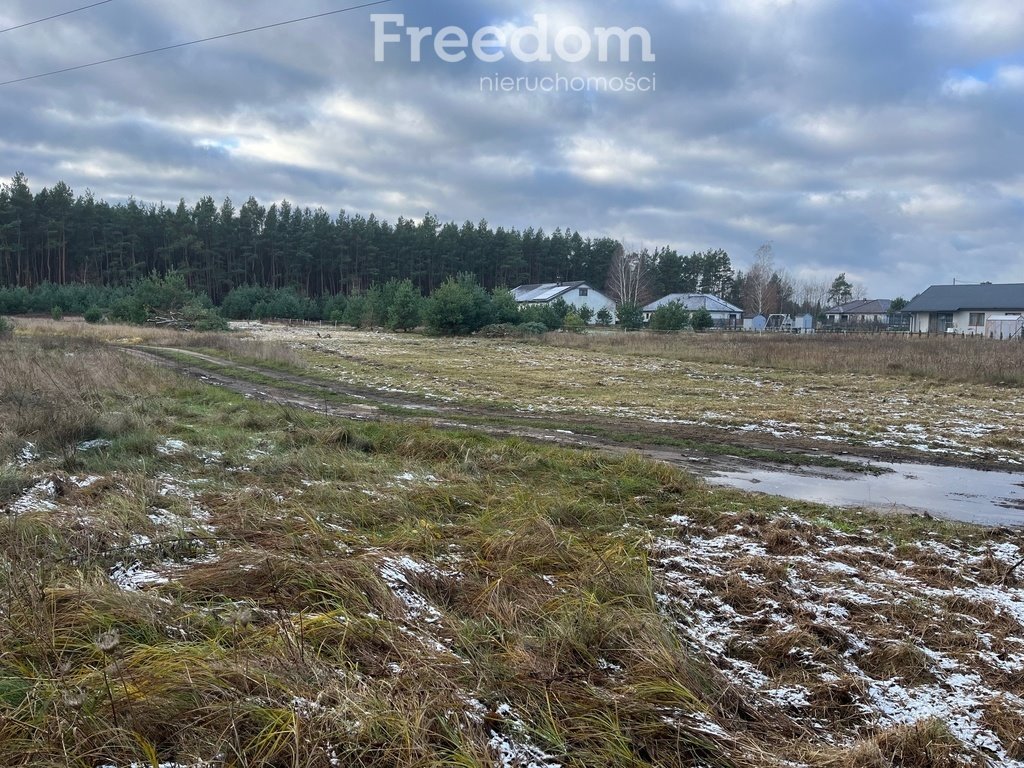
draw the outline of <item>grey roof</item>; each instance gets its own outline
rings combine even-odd
[[[741,309],[715,296],[708,294],[692,294],[675,293],[666,296],[644,307],[642,312],[653,312],[660,307],[672,302],[677,302],[683,305],[686,310],[693,311],[706,308],[709,312],[743,314]]]
[[[953,312],[965,310],[979,310],[995,311],[1024,310],[1024,283],[1010,284],[996,284],[987,283],[978,285],[938,285],[932,286],[915,298],[904,308],[903,312]]]
[[[582,281],[575,282],[523,285],[511,290],[516,302],[527,303],[535,302],[542,303],[547,303],[575,289],[582,287],[591,288],[588,284]]]
[[[890,311],[891,305],[891,300],[885,299],[864,299],[853,301],[827,309],[825,314],[846,314],[877,315],[886,314]]]

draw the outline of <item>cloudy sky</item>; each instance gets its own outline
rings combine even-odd
[[[293,203],[395,218],[432,212],[443,220],[487,220],[494,226],[570,228],[640,246],[670,245],[682,251],[723,247],[742,268],[762,243],[771,242],[776,261],[798,278],[831,277],[843,270],[875,296],[912,295],[932,283],[1024,280],[1024,4],[1010,0],[675,0],[556,2],[497,0],[393,0],[385,4],[223,40],[0,87],[0,175],[25,171],[34,190],[61,180],[112,201],[193,202],[201,195]],[[302,0],[112,0],[90,10],[0,34],[0,80],[8,80],[161,46],[338,9],[357,0]],[[470,50],[462,62],[443,62],[426,36],[419,62],[411,61],[409,27],[460,27],[470,35],[493,24],[507,35],[536,24],[535,14],[547,16],[551,62],[520,62],[509,47],[501,62],[481,62]],[[609,61],[599,61],[597,28],[637,26],[649,31],[655,61],[644,62],[638,37],[626,62],[615,45]],[[6,0],[0,7],[0,29],[86,4],[86,0]],[[404,14],[403,43],[386,43],[383,61],[375,61],[375,14]],[[605,78],[580,91],[537,92],[540,77]],[[653,78],[653,91],[615,91],[615,77]],[[486,77],[526,77],[521,91],[495,92]],[[576,26],[595,43],[591,57],[575,62],[581,35],[569,29]],[[565,58],[553,48],[556,34],[563,33]]]

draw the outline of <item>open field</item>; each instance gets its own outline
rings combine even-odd
[[[84,340],[32,338],[2,343],[0,467],[0,764],[44,766],[212,765],[735,766],[1023,765],[1024,617],[1019,534],[906,518],[890,519],[714,489],[663,464],[408,425],[358,424],[251,400],[186,380]]]
[[[714,363],[800,371],[885,376],[904,376],[950,382],[1024,386],[1024,343],[958,336],[873,335],[860,333],[799,336],[789,334],[717,333],[702,334],[606,333],[597,332],[584,335],[554,334],[548,336],[548,343],[565,348],[604,352],[620,352],[692,362]]]
[[[675,359],[682,354],[613,347],[616,341],[631,343],[632,336],[603,339],[554,335],[550,343],[480,339],[439,339],[410,334],[369,333],[248,324],[245,329],[259,340],[285,343],[301,356],[307,369],[323,378],[382,393],[413,397],[437,404],[462,404],[536,418],[577,417],[597,427],[709,439],[740,445],[751,443],[832,451],[853,450],[912,460],[963,462],[1012,468],[1024,464],[1024,388],[917,378],[904,374],[880,375],[806,371]]]

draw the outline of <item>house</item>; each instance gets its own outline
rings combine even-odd
[[[916,297],[902,310],[911,316],[910,332],[933,333],[955,333],[967,335],[985,335],[987,320],[994,316],[1024,315],[1024,283],[1010,284],[983,283],[978,285],[940,285],[932,286]]]
[[[613,323],[615,319],[615,301],[583,281],[524,285],[520,286],[512,290],[513,297],[521,307],[535,305],[549,305],[560,299],[570,306],[578,308],[587,307],[593,311],[592,324],[596,322],[596,314],[602,309],[607,309],[611,314]]]
[[[716,327],[734,329],[741,328],[743,324],[743,310],[715,296],[708,294],[697,294],[675,293],[666,296],[645,306],[643,310],[644,323],[649,322],[654,312],[660,307],[673,302],[679,302],[687,311],[694,312],[705,308],[710,313]]]
[[[878,325],[888,325],[891,308],[891,300],[885,299],[862,299],[849,302],[827,309],[825,312],[828,325],[844,326],[869,324]]]

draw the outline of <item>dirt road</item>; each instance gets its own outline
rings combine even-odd
[[[952,491],[924,494],[916,476],[905,471],[906,452],[847,445],[839,456],[821,451],[810,441],[713,428],[618,419],[610,422],[570,415],[530,415],[503,409],[429,401],[272,369],[264,366],[238,363],[215,355],[177,348],[138,347],[126,349],[129,354],[180,373],[255,399],[356,420],[425,423],[434,428],[478,431],[497,437],[511,437],[557,445],[605,451],[619,455],[631,452],[684,468],[720,484],[756,491],[766,475],[800,478],[800,483],[771,484],[772,493],[813,501],[834,499],[834,485],[843,484],[842,505],[889,511],[931,514],[990,525],[1024,524],[1024,501],[1005,489],[1020,480],[1020,475],[996,471],[983,472],[950,462],[928,461],[933,473],[942,476]],[[961,503],[955,489],[963,484],[963,472],[972,472],[971,483],[992,486],[992,492],[972,494],[970,504]],[[880,498],[870,478],[886,474],[886,494]]]

